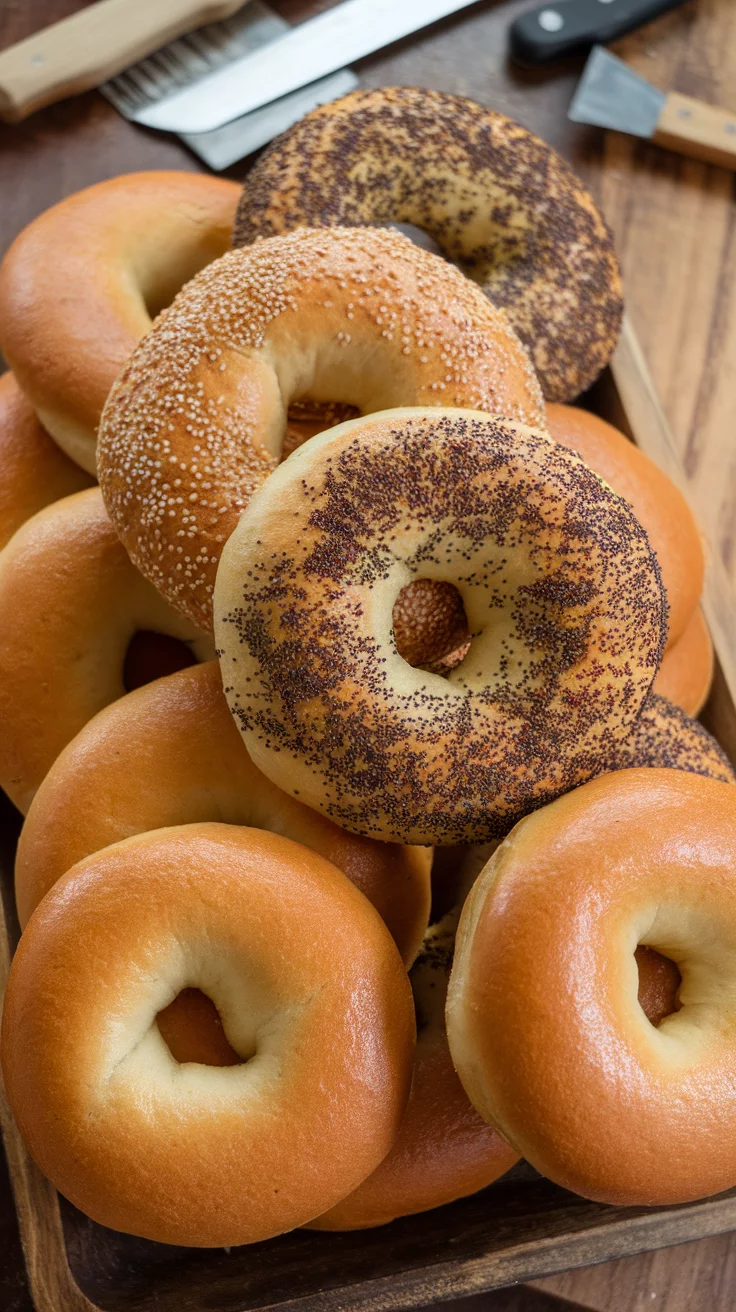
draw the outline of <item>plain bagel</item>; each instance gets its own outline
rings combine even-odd
[[[63,751],[40,786],[23,827],[16,858],[16,898],[20,925],[25,925],[43,896],[72,865],[100,849],[131,835],[165,827],[215,820],[262,828],[302,843],[341,869],[375,906],[395,939],[407,967],[415,960],[429,918],[431,852],[353,836],[274,786],[252,763],[228,710],[216,661],[181,671],[133,692],[101,711]]]
[[[590,782],[522,821],[501,845],[472,890],[461,917],[447,1007],[448,1034],[454,1063],[474,1105],[541,1174],[585,1197],[620,1205],[670,1205],[722,1192],[736,1184],[736,1143],[731,1132],[736,1112],[733,1056],[736,1034],[736,791],[732,786],[675,770],[626,770]],[[645,944],[674,961],[680,972],[679,1009],[654,1026],[638,1003],[639,976],[634,950]]]
[[[714,647],[702,609],[697,606],[685,630],[675,643],[666,650],[654,686],[654,691],[678,705],[690,716],[697,716],[707,700],[713,679],[715,662]]]
[[[170,303],[179,288],[205,265],[228,250],[232,220],[239,193],[235,183],[196,172],[153,171],[133,173],[106,180],[69,196],[46,211],[20,233],[0,264],[0,347],[45,428],[75,462],[94,474],[96,434],[105,399],[119,371],[160,310]]]
[[[668,645],[670,649],[682,636],[693,618],[703,590],[705,562],[701,535],[692,513],[682,493],[665,473],[616,428],[590,412],[572,406],[548,405],[546,409],[547,427],[554,440],[577,452],[589,467],[608,483],[610,487],[628,502],[647,533],[658,559],[669,605]]]
[[[183,660],[211,658],[211,641],[171,608],[131,563],[106,514],[99,489],[91,488],[47,506],[24,524],[0,553],[0,785],[19,809],[25,813],[38,786],[60,751],[100,709],[125,694],[125,661],[135,635],[142,632],[169,636],[184,645]]]
[[[376,911],[334,865],[295,842],[258,830],[215,824],[170,829],[128,839],[81,862],[49,893],[23,934],[9,973],[2,1025],[2,1066],[7,1095],[26,1145],[40,1169],[70,1201],[101,1225],[161,1242],[199,1247],[235,1245],[262,1240],[307,1222],[356,1187],[382,1161],[396,1134],[408,1098],[414,1046],[414,1017],[410,986],[396,947]],[[182,989],[198,987],[214,1002],[239,1063],[222,1067],[175,1062],[155,1019]]]
[[[527,353],[505,318],[460,272],[393,231],[339,229],[295,232],[222,257],[190,282],[136,350],[111,392],[101,424],[98,452],[100,482],[110,516],[135,563],[169,600],[202,627],[211,627],[214,580],[222,549],[252,493],[275,467],[282,453],[289,406],[296,400],[347,402],[366,414],[389,406],[458,405],[506,414],[531,423],[545,423],[541,393]]]
[[[38,511],[54,501],[91,486],[94,480],[67,457],[40,424],[31,405],[21,392],[12,374],[8,372],[0,378],[0,467],[2,474],[0,481],[0,549],[5,546],[17,529]]]
[[[458,918],[469,887],[493,851],[490,846],[453,849],[454,868],[450,877],[457,888],[453,907],[428,928],[420,953],[410,972],[417,1020],[417,1041],[410,1097],[396,1140],[377,1170],[354,1191],[309,1227],[321,1230],[348,1230],[383,1225],[399,1216],[410,1215],[444,1205],[488,1186],[516,1163],[519,1155],[474,1110],[453,1067],[447,1040],[444,1011]]]

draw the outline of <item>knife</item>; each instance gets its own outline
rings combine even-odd
[[[477,2],[473,0],[342,0],[341,4],[299,26],[264,49],[242,57],[191,86],[130,115],[139,123],[154,128],[188,134],[207,132],[313,82],[421,28]]]
[[[568,112],[570,120],[619,131],[641,137],[682,154],[736,170],[736,114],[674,92],[664,93],[650,84],[625,63],[601,47],[596,47],[591,54]]]
[[[683,4],[686,0],[555,0],[551,0],[516,19],[510,28],[510,53],[517,62],[531,66],[547,63],[586,51],[595,43],[606,43]]]
[[[239,8],[242,0],[141,0],[100,0],[0,52],[0,118],[17,123],[39,108],[94,87],[164,44],[206,23],[226,19]]]

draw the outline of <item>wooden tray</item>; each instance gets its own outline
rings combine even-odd
[[[38,1312],[77,1312],[98,1307],[106,1312],[219,1312],[265,1308],[397,1310],[488,1290],[563,1270],[736,1229],[736,1190],[695,1204],[668,1208],[615,1208],[588,1202],[554,1186],[523,1165],[480,1194],[424,1215],[399,1220],[384,1228],[344,1235],[300,1231],[262,1244],[229,1250],[201,1250],[170,1247],[125,1236],[95,1225],[59,1196],[29,1159],[0,1090],[0,1115],[30,1287]],[[682,482],[674,445],[631,326],[627,324],[615,359],[590,396],[590,405],[627,431],[678,482]],[[736,762],[736,647],[732,632],[733,599],[722,567],[715,555],[710,559],[705,606],[720,661],[704,720]],[[20,819],[7,802],[0,809],[0,869],[4,920],[0,924],[0,984],[4,981],[18,930],[12,903],[12,861]]]

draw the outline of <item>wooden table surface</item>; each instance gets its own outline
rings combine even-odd
[[[612,134],[607,136],[568,123],[565,112],[582,65],[578,60],[539,74],[511,69],[506,60],[506,28],[513,15],[529,7],[532,0],[502,0],[477,6],[360,64],[362,83],[426,85],[473,96],[520,120],[558,147],[588,179],[614,228],[626,280],[627,302],[670,422],[689,482],[691,498],[733,580],[736,575],[736,442],[729,441],[736,422],[736,220],[733,175]],[[95,92],[37,114],[20,126],[0,127],[0,254],[23,226],[49,204],[87,184],[128,170],[165,167],[195,169],[201,165],[175,138],[136,128],[125,121]],[[609,1312],[730,1312],[736,1303],[736,1237],[726,1236],[545,1279],[528,1287],[462,1302],[463,1312],[548,1312],[573,1307]],[[731,0],[693,0],[617,45],[616,51],[657,84],[736,109],[736,4]],[[0,1162],[0,1296],[4,1312],[25,1312],[30,1306],[23,1282],[17,1235],[7,1208],[7,1180]],[[0,49],[81,7],[80,0],[1,0]],[[284,17],[295,22],[330,6],[331,0],[271,0]],[[246,171],[242,163],[229,171],[237,179]]]

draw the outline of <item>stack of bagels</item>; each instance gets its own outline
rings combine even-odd
[[[25,817],[17,852],[16,901],[22,932],[5,993],[1,1053],[7,1097],[31,1155],[62,1193],[98,1223],[150,1239],[196,1247],[260,1241],[299,1226],[337,1230],[376,1226],[489,1187],[522,1156],[551,1180],[596,1200],[643,1205],[691,1200],[735,1185],[736,775],[720,748],[696,719],[712,682],[713,650],[701,609],[704,553],[682,494],[625,436],[574,403],[611,359],[623,314],[619,270],[607,225],[567,164],[523,128],[475,102],[429,90],[363,90],[313,112],[270,146],[243,186],[195,174],[143,173],[111,179],[61,201],[18,236],[0,268],[0,343],[11,370],[0,382],[0,785]]]

